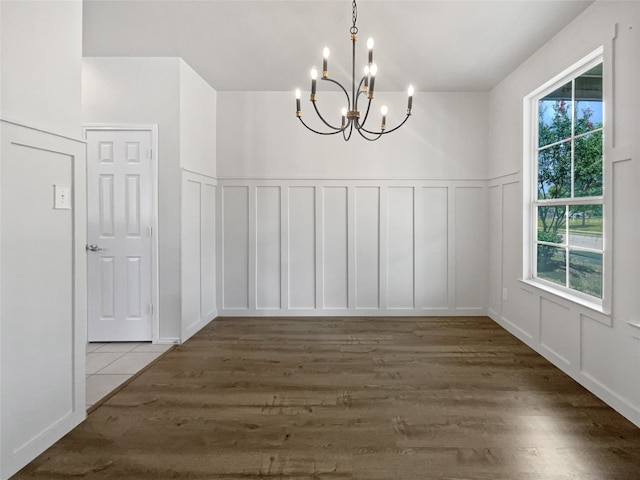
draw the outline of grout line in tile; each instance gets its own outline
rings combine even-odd
[[[130,352],[100,352],[96,351],[91,353],[103,353],[120,354],[118,357],[113,359],[112,361],[105,365],[99,370],[92,375],[99,375],[102,373],[99,373],[113,363],[119,360],[125,355]]]

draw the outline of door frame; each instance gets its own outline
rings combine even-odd
[[[158,124],[122,124],[100,123],[85,123],[82,128],[83,138],[86,142],[88,132],[93,131],[149,131],[151,134],[152,155],[151,156],[151,182],[152,186],[151,199],[151,224],[152,228],[151,243],[151,298],[153,309],[151,316],[152,343],[157,343],[159,338],[159,293],[158,270],[159,261],[158,254],[158,171],[158,160],[159,156],[158,141]],[[89,187],[89,180],[87,177],[87,190]],[[87,151],[87,163],[89,160],[89,155]],[[87,303],[89,292],[87,287]]]

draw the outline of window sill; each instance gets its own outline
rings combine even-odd
[[[552,296],[580,306],[602,315],[607,319],[597,320],[607,325],[611,325],[611,313],[602,305],[574,295],[564,292],[531,279],[520,279],[520,282]]]

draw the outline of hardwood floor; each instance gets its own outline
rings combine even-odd
[[[427,317],[423,318],[219,318],[155,364],[91,414],[85,422],[22,470],[14,479],[256,479],[464,480],[583,480],[640,479],[640,430],[486,317]]]

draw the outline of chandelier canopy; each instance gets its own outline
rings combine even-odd
[[[346,107],[342,108],[340,126],[334,125],[325,119],[320,112],[317,105],[317,82],[318,72],[315,66],[311,69],[311,87],[310,100],[316,113],[322,122],[329,129],[325,131],[320,131],[310,127],[303,121],[300,101],[301,93],[300,89],[296,89],[296,116],[305,127],[316,134],[325,135],[332,135],[342,133],[344,140],[347,141],[351,138],[354,128],[365,140],[374,141],[379,139],[384,135],[392,132],[403,126],[411,114],[412,107],[413,87],[409,85],[406,116],[400,124],[391,129],[387,129],[386,120],[388,109],[386,105],[381,106],[381,124],[379,130],[369,130],[365,126],[368,119],[374,94],[375,80],[377,72],[377,66],[373,61],[373,39],[369,38],[367,42],[368,54],[368,61],[364,68],[364,74],[356,85],[356,71],[355,67],[356,45],[358,29],[356,25],[357,17],[357,9],[356,0],[352,1],[352,26],[350,30],[352,45],[352,68],[351,95],[341,83],[329,77],[328,66],[329,49],[325,47],[323,51],[323,66],[321,80],[327,81],[337,85],[346,96]],[[361,95],[366,97],[366,109],[363,117],[359,110],[359,102]]]

